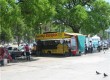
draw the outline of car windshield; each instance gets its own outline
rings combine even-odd
[[[18,46],[18,50],[20,50],[24,49],[24,46],[22,45],[20,46]]]

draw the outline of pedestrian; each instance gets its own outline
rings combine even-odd
[[[86,43],[85,44],[85,56],[88,52],[88,47]]]
[[[102,42],[98,41],[98,46],[97,49],[99,53],[101,49],[101,43]]]
[[[26,58],[28,60],[30,60],[30,50],[28,44],[25,44],[27,45],[23,48],[25,48]]]
[[[72,55],[71,52],[71,44],[69,40],[67,44],[68,45],[68,49],[70,57]]]
[[[102,49],[105,54],[106,49],[105,48],[105,42],[103,41],[102,45]]]
[[[92,41],[90,41],[89,46],[89,50],[90,48],[89,52],[92,53],[93,52],[93,48]]]
[[[5,51],[4,51],[3,47],[0,47],[0,62],[1,66],[4,66],[4,55]]]

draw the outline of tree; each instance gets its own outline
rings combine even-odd
[[[55,17],[55,19],[54,19],[56,23],[58,23],[62,24],[63,23],[68,26],[72,28],[73,32],[77,32],[77,34],[82,26],[81,24],[83,24],[84,20],[86,20],[88,17],[88,15],[86,11],[85,5],[87,5],[87,4],[92,2],[93,1],[95,0],[66,0],[62,2],[61,1],[57,2],[56,6],[56,10],[57,14]]]
[[[102,0],[98,0],[96,1],[91,4],[89,4],[88,8],[89,6],[89,10],[87,10],[88,14],[88,18],[89,19],[85,20],[85,23],[81,25],[85,26],[81,28],[83,29],[81,30],[86,31],[86,33],[92,33],[96,34],[100,32],[102,30],[104,33],[105,29],[107,29],[109,27],[110,23],[110,7],[109,3],[106,2]]]
[[[21,15],[19,6],[16,4],[15,0],[2,0],[0,1],[1,5],[0,3],[1,9],[1,13],[0,11],[1,15],[0,16],[1,20],[1,24],[0,22],[1,26],[1,37],[2,35],[4,39],[2,40],[7,41],[8,41],[14,37],[14,35],[20,33],[20,35],[16,35],[20,37],[21,37],[23,30],[23,24],[24,26],[23,20]],[[18,31],[15,30],[17,29],[20,28],[20,30]]]
[[[19,4],[21,8],[21,12],[23,16],[25,23],[27,27],[25,27],[26,33],[24,34],[27,34],[29,40],[30,39],[31,39],[33,35],[34,37],[36,31],[37,34],[38,33],[40,25],[40,23],[45,24],[43,23],[47,23],[53,18],[51,17],[55,14],[54,7],[54,6],[50,4],[51,3],[47,0],[19,0],[18,4]]]
[[[12,35],[10,27],[10,19],[8,17],[11,11],[10,6],[9,6],[7,1],[5,0],[1,0],[0,3],[0,28],[1,26],[0,30],[1,28],[0,33],[0,35],[1,39],[0,37],[1,41],[5,41],[3,42],[7,41],[10,41],[12,39]]]
[[[86,33],[93,33],[93,32],[95,33],[99,32],[101,28],[106,29],[107,27],[108,24],[109,26],[109,4],[103,0],[76,0],[78,1],[74,0],[64,0],[63,2],[59,1],[57,1],[56,10],[57,14],[54,19],[55,23],[60,24],[64,23],[66,25],[72,28],[73,32],[79,32],[81,29],[81,32],[84,32],[86,29]],[[103,24],[103,27],[100,26]]]
[[[106,30],[110,24],[110,4],[109,4],[103,0],[0,0],[0,38],[1,36],[0,40],[6,41],[10,41],[13,40],[11,39],[16,37],[18,42],[19,43],[21,39],[24,39],[29,42],[34,36],[35,38],[35,34],[44,31],[55,31],[64,32],[65,29],[70,29],[67,31],[72,31],[77,33],[79,32],[87,34],[92,33],[96,34],[97,33],[101,30],[104,32],[105,28]],[[43,31],[40,31],[41,30]]]

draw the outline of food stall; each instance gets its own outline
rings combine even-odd
[[[81,52],[82,54],[85,50],[84,46],[85,48],[85,36],[81,34],[77,33],[68,33],[64,32],[60,33],[56,32],[46,32],[48,33],[41,34],[37,34],[36,37],[36,41],[40,40],[41,42],[42,48],[41,46],[42,50],[41,48],[43,54],[56,54],[71,55],[72,54],[73,55],[81,55]],[[71,53],[70,53],[69,49],[68,42],[70,42]]]

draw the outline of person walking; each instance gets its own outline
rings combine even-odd
[[[24,46],[26,54],[26,59],[29,60],[30,60],[30,50],[28,44],[26,44],[25,48]]]

